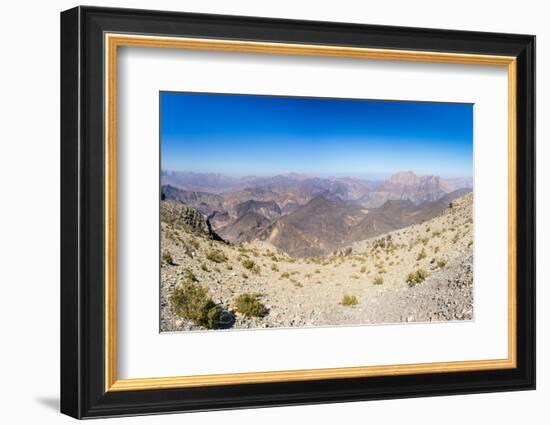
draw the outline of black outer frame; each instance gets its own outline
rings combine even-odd
[[[61,412],[76,418],[82,418],[285,405],[290,405],[535,389],[535,40],[535,36],[320,22],[108,8],[78,7],[61,13]],[[425,374],[296,382],[253,384],[197,388],[116,392],[104,392],[104,149],[103,145],[104,129],[104,53],[103,34],[110,32],[328,45],[517,56],[517,320],[517,368],[506,370]]]

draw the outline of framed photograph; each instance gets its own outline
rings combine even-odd
[[[535,389],[535,180],[535,36],[103,8],[79,7],[61,13],[61,249],[61,412],[80,418]]]

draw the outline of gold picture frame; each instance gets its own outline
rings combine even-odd
[[[516,368],[516,198],[516,58],[512,56],[503,56],[472,54],[309,45],[305,44],[295,44],[171,37],[105,33],[105,65],[106,83],[105,87],[106,111],[105,145],[106,159],[105,202],[106,208],[105,225],[105,294],[105,391],[127,391],[227,385],[332,379],[405,375],[427,373],[458,372]],[[507,67],[508,79],[508,270],[508,358],[502,359],[391,365],[261,372],[169,377],[155,377],[136,379],[117,379],[116,368],[116,208],[116,139],[117,52],[119,47],[141,47],[217,51],[352,58],[360,60],[385,60],[495,66]]]

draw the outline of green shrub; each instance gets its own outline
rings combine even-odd
[[[365,273],[366,271],[366,266],[362,266],[360,269],[361,274],[362,273]]]
[[[222,251],[214,249],[209,251],[206,256],[207,259],[216,263],[220,263],[225,262],[228,260],[226,256]]]
[[[266,311],[265,307],[259,300],[262,294],[256,293],[245,293],[238,296],[235,303],[236,310],[240,313],[248,317],[261,317],[265,315]]]
[[[379,275],[374,278],[373,283],[375,285],[382,285],[384,283],[384,279],[383,276]]]
[[[240,275],[245,279],[248,279],[249,276],[245,273],[244,272]]]
[[[187,269],[184,272],[184,274],[185,280],[193,282],[198,282],[198,280],[196,276],[191,270]]]
[[[260,274],[260,266],[256,264],[252,267],[251,271],[255,274],[258,275]]]
[[[423,269],[419,269],[414,272],[409,273],[409,274],[406,281],[409,285],[410,287],[415,286],[423,282],[428,276],[428,272]]]
[[[445,260],[442,259],[438,261],[437,260],[437,264],[438,268],[444,268],[446,266],[447,262]]]
[[[245,258],[246,259],[243,259],[241,263],[243,267],[247,268],[245,269],[250,269],[250,270],[254,268],[255,264],[255,263],[253,260]]]
[[[171,298],[172,305],[177,315],[181,317],[192,321],[196,324],[204,327],[208,329],[212,329],[217,327],[219,323],[221,314],[221,310],[208,295],[207,289],[190,281],[187,281],[175,288]]]
[[[344,295],[341,301],[341,304],[345,306],[350,306],[357,305],[358,303],[358,301],[355,295],[346,295],[348,294]]]
[[[286,272],[285,272],[281,274],[281,278],[288,278],[290,277],[290,273]]]
[[[279,269],[276,264],[272,264],[271,266],[271,270],[278,272],[279,270]]]
[[[209,270],[205,263],[202,263],[201,265],[201,269],[206,272],[209,272]]]
[[[370,251],[379,249],[377,248],[384,249],[391,249],[395,247],[395,245],[392,239],[392,235],[386,235],[386,236],[376,240],[373,243],[373,247]]]
[[[422,248],[422,249],[417,256],[417,261],[419,261],[425,258],[426,258],[427,254],[424,248]]]

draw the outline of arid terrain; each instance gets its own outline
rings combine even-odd
[[[443,179],[436,176],[417,176],[411,172],[398,173],[382,181],[366,181],[348,178],[319,178],[296,174],[266,178],[251,177],[238,179],[209,174],[162,172],[161,224],[161,331],[351,325],[426,321],[469,320],[473,318],[473,198],[470,179]]]

